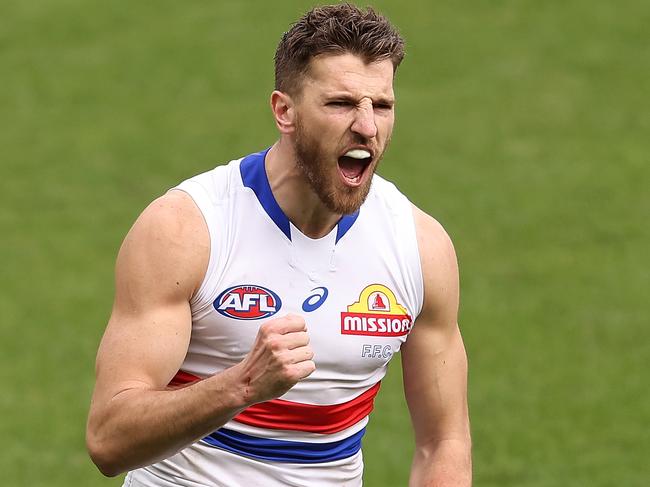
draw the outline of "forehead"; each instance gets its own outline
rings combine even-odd
[[[347,53],[334,55],[320,55],[311,60],[308,72],[305,78],[303,88],[304,92],[326,95],[335,92],[344,92],[354,96],[365,97],[393,97],[393,63],[388,59],[370,63],[366,63],[362,58],[353,54]]]

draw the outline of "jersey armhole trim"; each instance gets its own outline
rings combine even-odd
[[[191,180],[186,180],[169,191],[181,191],[187,194],[192,200],[197,209],[201,215],[206,226],[208,233],[209,254],[208,263],[200,284],[190,299],[190,303],[193,314],[201,311],[211,304],[204,302],[208,277],[216,264],[216,256],[214,255],[213,238],[213,232],[208,215],[210,209],[213,205],[204,188],[197,182]]]
[[[417,304],[418,308],[412,321],[415,322],[419,316],[424,306],[424,280],[422,266],[422,261],[419,244],[417,226],[415,222],[414,207],[413,203],[407,198],[408,205],[411,217],[410,220],[414,238],[415,248],[415,257],[417,261],[415,267],[415,275],[418,297],[417,295],[418,300]]]

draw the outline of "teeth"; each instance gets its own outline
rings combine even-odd
[[[348,151],[344,156],[356,159],[363,159],[370,158],[371,154],[367,151],[362,149],[355,149]]]

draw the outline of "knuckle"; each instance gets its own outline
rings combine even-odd
[[[282,367],[282,374],[285,379],[291,380],[294,372],[291,364],[285,363]]]
[[[273,355],[277,363],[284,367],[286,364],[290,364],[291,363],[289,355],[286,350],[283,349],[273,350]]]
[[[282,347],[281,348],[280,340],[276,337],[269,337],[266,342],[267,346],[271,351],[276,352],[280,351]]]
[[[271,322],[266,322],[259,327],[258,333],[260,336],[265,337],[269,336],[272,332],[273,328],[273,323]]]
[[[299,315],[295,314],[291,314],[286,317],[288,321],[292,324],[299,325],[304,325],[305,321],[303,317]]]

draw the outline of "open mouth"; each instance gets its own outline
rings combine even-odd
[[[353,186],[358,186],[361,182],[364,174],[367,168],[370,164],[372,160],[372,155],[368,150],[362,149],[353,149],[348,151],[338,159],[338,163],[339,171],[347,184]]]

